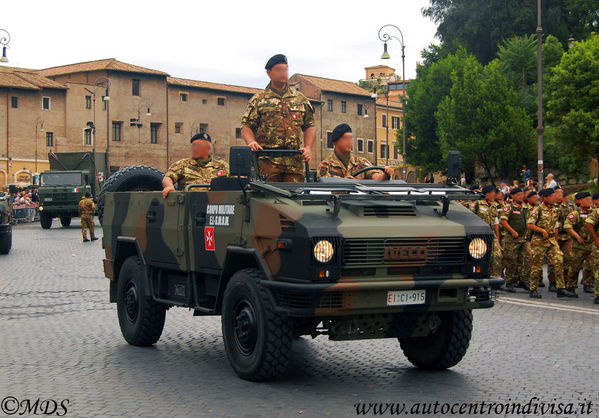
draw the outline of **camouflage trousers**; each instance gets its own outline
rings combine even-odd
[[[564,283],[568,276],[569,270],[570,260],[572,256],[572,249],[573,241],[570,239],[562,240],[564,239],[558,239],[558,244],[563,254],[564,259],[563,272],[563,277]],[[556,283],[555,274],[554,269],[549,265],[548,272],[548,281],[551,283]]]
[[[523,261],[526,241],[524,237],[513,238],[511,234],[507,233],[502,239],[503,259],[503,263],[505,267],[505,274],[506,284],[511,284],[513,285],[518,283],[518,277],[523,278],[524,263]]]
[[[495,237],[493,245],[493,248],[491,256],[491,275],[495,277],[502,277],[503,269],[503,265],[502,260],[503,254],[502,249],[500,246],[499,240]]]
[[[83,240],[87,238],[87,232],[89,228],[90,239],[95,237],[94,223],[94,220],[92,215],[87,215],[83,214],[82,216],[81,214],[81,224]]]
[[[282,158],[278,158],[273,161],[273,160],[265,158],[260,158],[259,163],[260,174],[264,177],[266,182],[303,182],[305,179],[305,173],[299,161],[291,161],[287,164],[282,164],[279,162]],[[283,157],[289,159],[289,157]]]
[[[594,281],[594,294],[595,298],[599,298],[599,250],[595,247],[591,255],[590,260],[590,265],[592,270]]]
[[[583,271],[582,284],[585,286],[593,286],[593,273],[590,264],[590,256],[589,259],[585,260],[583,264]]]
[[[556,286],[561,289],[565,287],[563,272],[563,254],[558,244],[555,239],[551,238],[542,243],[531,242],[531,256],[532,260],[531,264],[530,287],[531,291],[537,290],[539,282],[542,278],[543,272],[543,267],[545,256],[547,256],[549,266],[552,266],[555,272]]]
[[[578,286],[578,279],[579,273],[583,266],[584,262],[590,260],[593,249],[593,244],[589,244],[591,245],[587,245],[583,248],[577,246],[572,249],[571,256],[566,260],[565,258],[564,264],[567,265],[566,272],[564,273],[566,278],[566,288],[571,289],[576,289]]]
[[[522,249],[522,264],[523,262],[522,272],[520,276],[520,281],[526,283],[530,282],[531,269],[532,261],[531,249],[531,245],[529,240],[525,240]]]

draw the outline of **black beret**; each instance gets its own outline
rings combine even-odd
[[[569,194],[566,190],[562,189],[560,190],[563,190],[563,197],[565,197],[569,196]],[[556,190],[558,190],[557,188]]]
[[[595,200],[599,199],[599,192],[597,192],[592,195],[592,199]]]
[[[332,142],[335,142],[341,138],[344,134],[348,132],[352,132],[351,128],[348,124],[344,123],[337,125],[332,132],[331,138]]]
[[[537,195],[538,193],[536,191],[532,191],[528,193],[527,198],[529,198]]]
[[[481,190],[483,194],[486,194],[491,192],[496,191],[496,187],[492,185],[487,185],[483,186],[482,190]]]
[[[583,199],[587,197],[589,197],[592,195],[588,192],[578,192],[577,194],[576,192],[575,198],[576,200]]]
[[[538,192],[539,195],[544,197],[552,195],[555,191],[553,188],[545,188]]]
[[[511,196],[512,195],[519,193],[523,191],[521,188],[517,187],[516,187],[514,188],[510,191]]]
[[[209,142],[211,142],[211,138],[208,133],[203,132],[195,135],[191,138],[190,142],[193,143],[193,141],[198,140],[205,140]]]
[[[476,190],[477,190],[481,187],[480,186],[479,184],[474,184],[472,185],[471,185],[469,189],[473,191]]]
[[[277,54],[273,56],[266,62],[265,69],[270,70],[274,65],[284,63],[282,64],[287,64],[287,58],[285,55],[281,54]]]

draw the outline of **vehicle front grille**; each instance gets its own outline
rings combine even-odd
[[[415,208],[411,205],[407,206],[391,206],[380,205],[376,206],[364,206],[363,211],[364,216],[377,216],[381,217],[394,216],[416,216]]]
[[[282,307],[294,309],[308,309],[339,308],[343,308],[344,304],[344,298],[342,293],[338,292],[334,292],[324,293],[318,296],[315,296],[310,294],[287,291],[279,291],[274,294],[278,305]]]

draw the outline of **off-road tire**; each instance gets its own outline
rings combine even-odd
[[[12,228],[10,228],[8,232],[8,233],[5,234],[0,236],[0,254],[7,254],[10,252],[12,245]]]
[[[69,227],[71,223],[71,217],[61,217],[60,220],[62,226],[65,227]]]
[[[126,259],[121,267],[117,284],[117,312],[122,335],[129,344],[137,346],[150,346],[159,340],[165,323],[166,306],[154,301],[146,288],[145,274],[139,257],[131,256]],[[134,296],[131,292],[136,293],[137,301],[133,309],[127,299]]]
[[[223,339],[228,360],[237,375],[243,379],[253,381],[265,381],[270,380],[284,373],[288,365],[293,336],[293,327],[290,319],[275,312],[267,290],[260,285],[260,280],[264,279],[263,274],[256,269],[245,269],[237,272],[231,277],[224,292],[222,314],[221,318]],[[235,327],[240,321],[242,306],[246,308],[249,303],[255,315],[255,343],[253,347],[245,352]]]
[[[403,352],[407,359],[414,365],[420,368],[434,370],[446,369],[454,366],[460,362],[468,349],[472,331],[472,321],[473,319],[471,310],[438,312],[441,323],[437,328],[435,332],[425,337],[399,338],[400,345]]]
[[[53,220],[52,216],[47,214],[47,213],[42,212],[40,215],[40,224],[43,229],[50,229],[52,225],[52,220]]]

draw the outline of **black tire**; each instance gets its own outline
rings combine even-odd
[[[471,336],[473,319],[471,310],[462,310],[458,311],[438,312],[440,323],[436,329],[429,335],[424,337],[404,338],[399,339],[400,345],[403,352],[407,359],[414,365],[420,368],[434,370],[446,369],[454,366],[460,362],[468,349]]]
[[[129,344],[137,346],[150,346],[159,340],[164,326],[166,310],[165,306],[154,301],[146,288],[145,274],[138,256],[130,256],[124,261],[119,274],[117,285],[117,312],[122,335]]]
[[[0,254],[7,254],[10,252],[12,245],[12,228],[10,228],[7,233],[0,236]]]
[[[71,217],[61,217],[60,220],[62,226],[65,227],[69,227],[71,223]]]
[[[231,277],[224,292],[222,314],[221,318],[223,338],[226,352],[229,362],[237,375],[243,379],[253,381],[267,381],[280,375],[287,369],[293,336],[293,327],[290,319],[275,313],[267,291],[258,282],[263,279],[263,275],[256,269],[245,269],[237,272]]]
[[[96,208],[99,221],[101,224],[103,219],[104,193],[114,192],[135,191],[157,191],[162,190],[162,181],[164,174],[160,171],[151,167],[143,165],[137,165],[124,168],[112,174],[104,183],[97,200]]]
[[[40,215],[40,223],[42,228],[45,229],[50,229],[52,225],[52,221],[53,219],[51,215],[47,213],[43,212]]]

